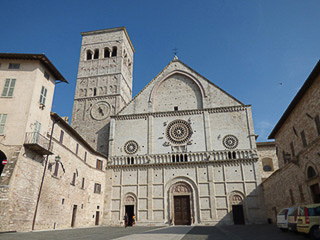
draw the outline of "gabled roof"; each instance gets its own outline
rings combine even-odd
[[[297,104],[301,101],[305,94],[320,74],[320,59],[305,82],[298,92],[297,94],[291,102],[290,104],[276,125],[269,136],[268,139],[274,139],[277,133],[290,115],[295,108]]]
[[[130,100],[128,104],[119,111],[116,115],[120,115],[130,104],[132,102],[150,85],[172,64],[176,62],[178,62],[191,71],[194,75],[198,75],[199,76],[213,86],[218,89],[225,94],[240,104],[244,106],[245,104],[240,101],[222,89],[200,74],[196,71],[181,61],[175,56],[173,60],[165,67],[163,68],[161,72],[160,72],[144,87],[134,98]]]
[[[68,83],[68,82],[57,69],[52,63],[46,56],[45,54],[38,54],[18,53],[0,53],[0,59],[6,59],[11,60],[9,59],[16,60],[27,60],[40,61],[53,75],[56,79],[57,80],[63,82]]]

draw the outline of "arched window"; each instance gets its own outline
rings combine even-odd
[[[110,52],[109,48],[105,48],[104,51],[104,58],[109,58],[110,56]]]
[[[85,55],[87,55],[86,59],[88,60],[92,60],[92,51],[91,50],[87,50],[87,54]]]
[[[97,89],[95,87],[93,90],[93,96],[96,96],[97,94]]]
[[[99,59],[99,50],[97,49],[95,49],[94,55],[94,59]]]
[[[175,162],[175,155],[172,155],[172,162]]]
[[[184,157],[184,161],[187,162],[188,161],[188,157],[185,153]]]
[[[267,172],[269,171],[273,171],[273,160],[270,158],[266,158],[262,159],[262,161],[263,171]]]
[[[313,167],[309,166],[307,170],[307,175],[308,179],[315,177],[317,175],[316,172]]]
[[[118,56],[117,55],[117,47],[113,47],[112,50],[112,57]]]

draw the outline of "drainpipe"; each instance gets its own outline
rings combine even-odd
[[[49,155],[47,155],[45,160],[45,164],[42,178],[40,187],[36,204],[36,206],[33,219],[32,226],[32,230],[34,230],[35,223],[36,219],[37,212],[42,189],[44,180],[47,167],[48,159]],[[48,150],[49,152],[51,147],[53,135],[54,125],[60,121],[61,120],[54,120],[52,126],[51,133],[48,146]]]

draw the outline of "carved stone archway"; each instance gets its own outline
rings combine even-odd
[[[132,206],[133,208],[133,212],[136,217],[136,221],[137,220],[139,216],[137,216],[137,198],[135,194],[131,192],[129,192],[125,194],[122,202],[122,209],[121,207],[122,216],[120,216],[120,220],[122,220],[126,212],[126,208],[129,206]]]
[[[191,208],[187,211],[190,211],[190,224],[193,224],[195,221],[195,216],[194,207],[195,203],[194,199],[194,195],[193,191],[191,187],[188,183],[181,181],[174,183],[170,188],[169,193],[169,214],[170,224],[178,224],[175,220],[175,216],[174,201],[175,197],[187,197],[189,201],[190,207]]]
[[[248,216],[247,210],[245,202],[245,197],[243,193],[239,191],[233,191],[229,194],[228,199],[228,211],[231,217],[234,219],[233,212],[233,206],[241,206],[243,210],[243,215],[244,221],[243,225],[244,224],[247,222]]]

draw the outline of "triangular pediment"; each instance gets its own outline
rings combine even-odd
[[[175,58],[132,99],[117,115],[121,115],[140,114],[154,112],[165,112],[169,111],[201,109],[216,108],[234,106],[242,106],[244,104],[189,67],[179,60]]]

